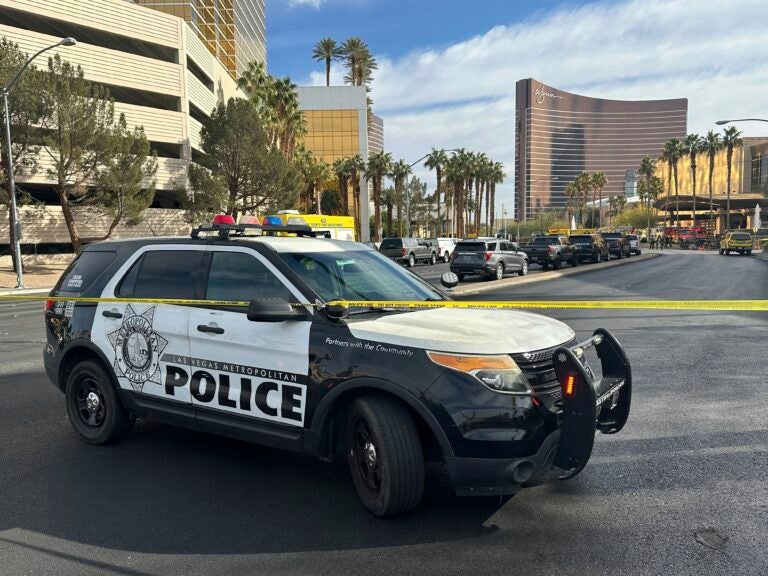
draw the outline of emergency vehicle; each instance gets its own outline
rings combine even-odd
[[[310,226],[308,227],[319,235],[338,240],[356,241],[354,217],[348,216],[334,216],[311,214],[301,214],[296,210],[282,210],[278,212],[276,217],[270,216],[268,222],[269,224],[302,225]]]
[[[516,493],[523,487],[575,476],[588,462],[597,430],[608,435],[620,431],[629,417],[632,378],[629,360],[615,336],[600,327],[580,343],[568,325],[544,316],[516,310],[453,308],[448,292],[459,280],[449,272],[442,279],[446,291],[438,290],[364,244],[320,238],[307,226],[236,225],[226,218],[218,223],[194,229],[190,237],[132,239],[87,245],[62,276],[46,301],[44,361],[47,374],[63,394],[70,423],[84,441],[95,445],[116,442],[128,434],[137,418],[151,417],[172,424],[313,455],[326,460],[345,459],[361,502],[373,515],[386,516],[410,510],[422,500],[426,460],[442,463],[459,495],[500,495]],[[600,359],[590,366],[588,354]],[[97,301],[74,301],[85,296]]]

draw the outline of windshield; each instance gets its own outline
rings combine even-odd
[[[402,239],[396,238],[392,238],[386,239],[386,238],[382,240],[380,247],[382,249],[395,248],[399,248],[403,246],[403,242]]]
[[[559,242],[558,237],[552,237],[540,236],[533,239],[533,245],[547,245],[558,244]]]
[[[592,242],[592,238],[591,236],[581,235],[583,236],[573,235],[575,236],[570,236],[569,239],[572,243],[590,243]]]
[[[751,236],[749,234],[743,233],[739,233],[737,234],[733,234],[732,238],[733,240],[742,241],[746,241],[751,240]]]
[[[324,301],[341,300],[415,300],[419,301],[445,299],[440,293],[421,281],[387,258],[374,251],[362,250],[352,251],[297,253],[280,253],[281,259],[306,282]]]
[[[455,250],[458,252],[482,252],[486,251],[487,245],[483,242],[461,242],[456,246]]]

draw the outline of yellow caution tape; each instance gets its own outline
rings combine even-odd
[[[338,300],[324,304],[292,303],[292,307],[333,305],[351,307],[422,309],[452,308],[473,309],[607,309],[671,310],[734,311],[768,311],[768,300],[557,300],[535,301],[380,301],[355,300]],[[243,301],[149,298],[122,298],[43,296],[19,294],[0,296],[0,301],[58,301],[65,302],[98,303],[163,304],[176,305],[224,307],[247,307],[249,302]]]

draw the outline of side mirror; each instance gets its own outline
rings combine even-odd
[[[441,277],[441,283],[446,289],[451,289],[458,285],[459,281],[458,277],[455,273],[451,272],[445,272]]]
[[[330,303],[325,306],[325,310],[328,316],[334,319],[342,319],[348,316],[349,312],[349,307],[339,304]]]
[[[269,298],[267,299],[255,299],[250,301],[247,311],[247,317],[249,321],[266,322],[279,322],[291,320],[305,320],[308,316],[304,308],[295,308],[287,301],[281,298]]]

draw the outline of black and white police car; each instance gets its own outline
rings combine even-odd
[[[128,434],[136,418],[153,417],[161,421],[333,459],[346,458],[360,500],[374,515],[385,516],[409,510],[419,503],[424,488],[425,460],[443,462],[459,495],[511,495],[526,486],[575,475],[584,467],[592,451],[595,432],[617,433],[629,417],[632,370],[620,344],[603,328],[579,344],[569,326],[547,317],[516,310],[439,308],[420,309],[366,306],[361,301],[444,301],[448,296],[365,245],[313,237],[308,227],[206,225],[193,231],[192,236],[111,241],[87,246],[62,276],[46,302],[45,368],[49,376],[64,394],[69,421],[84,441],[98,445],[116,441]],[[591,347],[600,359],[600,377],[596,378],[584,358]],[[168,299],[204,300],[215,304],[155,302]],[[458,280],[448,272],[442,282],[450,289]],[[77,297],[98,297],[98,302],[67,301]],[[247,309],[226,304],[247,301]]]

